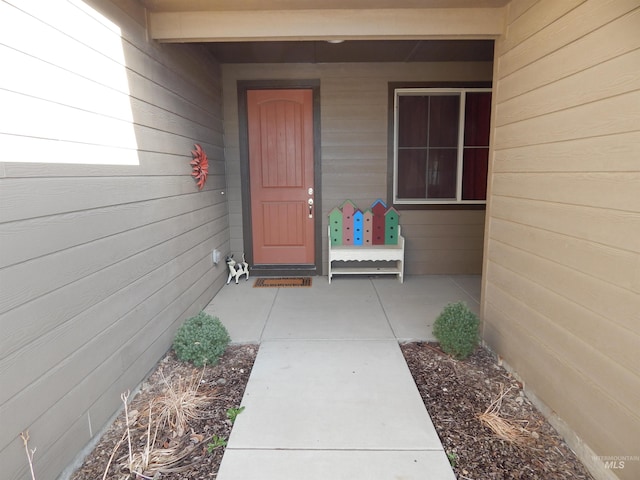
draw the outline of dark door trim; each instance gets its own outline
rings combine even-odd
[[[304,80],[253,80],[237,82],[239,134],[239,145],[242,209],[243,234],[245,255],[256,276],[302,275],[318,275],[322,273],[322,218],[321,173],[320,80],[308,79]],[[253,265],[253,237],[251,221],[251,198],[249,181],[250,175],[248,145],[247,90],[284,89],[296,89],[312,89],[313,101],[314,166],[314,219],[315,241],[315,263],[311,265],[261,265],[257,266]]]

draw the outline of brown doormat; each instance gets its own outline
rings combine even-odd
[[[263,287],[309,287],[312,285],[312,281],[311,277],[287,277],[285,278],[257,278],[253,286],[254,288]]]

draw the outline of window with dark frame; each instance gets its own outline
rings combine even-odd
[[[488,162],[491,101],[491,88],[395,88],[394,92],[393,143],[393,203],[400,205],[462,204],[484,204],[486,200],[487,170]]]

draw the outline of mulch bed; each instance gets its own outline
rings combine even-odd
[[[563,479],[592,479],[588,472],[555,431],[524,395],[518,382],[497,363],[489,352],[480,348],[465,361],[457,361],[444,354],[434,344],[412,343],[402,345],[402,350],[416,383],[459,480],[512,479],[558,480]],[[210,398],[204,410],[205,418],[190,421],[188,428],[179,434],[174,429],[166,428],[158,434],[158,445],[163,448],[178,447],[186,455],[172,466],[176,471],[155,476],[166,480],[193,480],[216,479],[225,446],[208,449],[213,437],[228,440],[232,425],[226,412],[239,406],[259,347],[252,345],[235,345],[229,347],[218,365],[199,369],[177,361],[173,353],[169,353],[160,361],[156,370],[144,384],[139,394],[129,402],[128,411],[131,417],[137,414],[138,430],[132,430],[133,450],[143,451],[146,437],[145,410],[151,400],[159,398],[170,384],[175,385],[196,377],[199,383],[198,392]],[[73,476],[73,480],[101,480],[116,445],[122,440],[126,422],[123,411]],[[479,417],[496,399],[502,397],[497,414],[517,427],[517,442],[500,439]],[[128,449],[126,440],[121,442],[105,479],[132,479],[125,467]]]
[[[258,349],[257,345],[233,345],[228,347],[218,364],[201,369],[178,361],[173,352],[168,353],[159,363],[156,369],[143,385],[140,392],[129,401],[128,410],[130,420],[138,412],[137,426],[145,427],[149,402],[162,396],[168,385],[184,384],[194,378],[199,382],[198,393],[211,398],[200,413],[202,418],[189,421],[189,427],[181,434],[177,434],[175,428],[168,427],[159,432],[156,443],[162,450],[177,447],[179,451],[189,453],[172,467],[176,472],[163,472],[159,475],[151,471],[149,476],[169,480],[196,480],[216,478],[225,446],[214,447],[210,453],[207,448],[213,437],[228,440],[233,425],[227,415],[228,409],[236,409],[240,404]],[[82,466],[72,475],[72,480],[97,480],[102,479],[112,453],[126,430],[125,415],[123,411],[102,437],[99,443],[87,457]],[[124,465],[129,454],[126,438],[120,445],[112,461],[106,479],[132,479]],[[146,443],[146,428],[138,428],[132,436],[132,450],[142,452]]]
[[[520,383],[503,368],[496,363],[491,353],[480,347],[464,361],[457,361],[440,351],[437,344],[412,343],[401,346],[411,372],[458,479],[510,479],[538,479],[542,480],[593,479],[590,474],[553,428],[525,396]],[[502,440],[494,431],[480,421],[479,416],[500,397],[498,416],[514,427],[515,441]]]

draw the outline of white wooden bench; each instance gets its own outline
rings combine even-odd
[[[365,274],[372,275],[389,274],[396,275],[400,282],[403,283],[404,267],[404,252],[405,242],[404,238],[400,233],[400,226],[398,229],[398,241],[397,245],[340,245],[332,246],[329,239],[328,264],[328,280],[330,284],[333,275],[361,275]],[[335,261],[347,261],[395,262],[395,266],[333,266]]]
[[[330,284],[334,275],[397,275],[398,280],[402,283],[404,274],[404,258],[405,240],[401,233],[398,212],[392,208],[387,208],[384,202],[377,200],[372,206],[363,213],[351,201],[345,201],[341,207],[333,209],[329,214],[328,237],[328,280]],[[359,266],[334,264],[334,262],[368,262],[367,265]],[[375,265],[383,261],[385,265]]]

